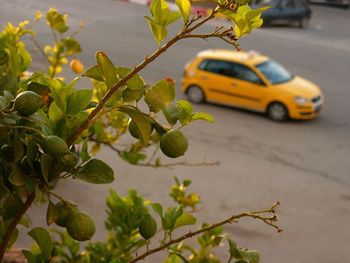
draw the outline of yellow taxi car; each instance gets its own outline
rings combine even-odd
[[[184,71],[184,76],[182,82],[182,90],[191,102],[200,103],[205,101],[228,105],[249,110],[266,113],[271,120],[278,121],[284,121],[289,118],[296,119],[311,119],[317,116],[323,107],[323,95],[318,86],[298,76],[294,76],[279,64],[266,56],[253,52],[214,49],[200,52],[194,59],[186,64]]]

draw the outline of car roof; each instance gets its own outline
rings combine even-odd
[[[217,59],[235,62],[237,62],[250,65],[255,65],[266,61],[270,59],[266,56],[262,55],[255,51],[240,51],[221,49],[208,49],[210,50],[205,50],[198,53],[196,57],[201,57],[213,59]]]

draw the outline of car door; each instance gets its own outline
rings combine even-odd
[[[205,91],[207,100],[210,101],[225,104],[231,104],[234,102],[233,97],[234,96],[233,91],[236,84],[232,78],[233,72],[232,64],[228,61],[219,60],[215,59],[204,59],[199,65],[197,75],[198,83]]]
[[[247,66],[239,63],[231,63],[233,73],[231,83],[232,103],[240,107],[258,111],[264,111],[265,103],[265,99],[268,94],[268,89],[263,81],[254,70]]]

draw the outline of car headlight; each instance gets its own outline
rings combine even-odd
[[[297,96],[295,98],[294,96],[294,101],[299,105],[303,105],[307,103],[308,101],[309,100],[303,97]]]

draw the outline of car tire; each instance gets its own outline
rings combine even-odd
[[[298,23],[300,29],[301,28],[307,28],[309,26],[310,18],[304,17],[305,18],[301,18]]]
[[[204,92],[201,87],[197,86],[198,85],[193,85],[188,88],[186,92],[187,98],[188,98],[190,102],[197,103],[202,103],[206,101]]]
[[[278,102],[274,102],[270,104],[267,109],[267,114],[270,119],[277,122],[282,122],[288,120],[289,116],[288,110],[286,106],[281,103]]]

